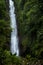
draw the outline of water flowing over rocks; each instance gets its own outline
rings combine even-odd
[[[18,37],[17,33],[18,35],[17,31],[17,27],[15,13],[14,15],[15,11],[14,2],[11,0],[9,0],[9,2],[10,14],[11,26],[12,30],[11,35],[11,50],[12,54],[17,54],[15,55],[19,56],[19,52],[18,43]]]

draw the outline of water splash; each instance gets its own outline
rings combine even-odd
[[[9,0],[9,3],[10,13],[11,25],[12,30],[11,35],[11,50],[12,54],[17,54],[15,55],[19,56],[19,53],[18,42],[17,29],[16,20],[14,12],[15,12],[14,2],[11,0]]]

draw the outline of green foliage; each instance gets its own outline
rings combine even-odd
[[[18,31],[20,39],[20,45],[21,45],[20,49],[21,53],[20,51],[22,58],[20,57],[18,57],[14,55],[13,56],[9,50],[10,44],[10,36],[11,30],[10,25],[9,14],[7,8],[7,6],[5,5],[7,5],[5,1],[7,0],[0,0],[0,65],[38,65],[42,64],[43,65],[43,59],[42,61],[43,57],[42,59],[43,55],[43,0],[13,0],[15,4],[15,7],[16,11],[15,9],[16,16],[18,27]],[[26,58],[23,58],[24,57]]]
[[[10,26],[10,22],[8,13],[6,7],[5,0],[0,0],[0,65],[9,65],[5,63],[10,61],[9,56],[10,52],[6,51],[9,50],[10,37],[11,30]]]
[[[31,57],[37,57],[37,58],[42,58],[43,55],[43,12],[42,12],[43,11],[43,1],[42,0],[17,0],[17,1],[16,0],[13,1],[15,2],[15,7],[16,7],[16,17],[17,17],[17,20],[18,22],[17,23],[18,23],[18,31],[19,31],[20,40],[22,41],[20,43],[22,47],[21,47],[22,48],[22,51],[24,55],[23,56],[25,55],[25,56],[29,54],[31,55]],[[26,51],[26,50],[28,50]],[[29,51],[29,50],[31,50]],[[28,53],[27,52],[28,51]],[[28,38],[28,39],[27,39]],[[24,51],[23,50],[24,50]],[[40,52],[39,51],[40,51]],[[26,54],[26,55],[25,54]]]

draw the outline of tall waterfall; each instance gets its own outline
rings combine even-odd
[[[16,54],[16,56],[19,56],[19,53],[18,42],[17,29],[16,21],[15,14],[14,15],[15,11],[14,2],[11,0],[9,0],[9,3],[10,13],[11,25],[12,30],[11,35],[11,50],[12,54]]]

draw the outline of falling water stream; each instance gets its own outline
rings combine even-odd
[[[9,10],[10,14],[11,26],[12,30],[11,35],[11,50],[12,54],[16,54],[16,56],[19,56],[19,50],[18,45],[18,41],[17,28],[16,22],[15,11],[14,2],[11,0],[9,0],[9,4],[10,12]]]

